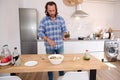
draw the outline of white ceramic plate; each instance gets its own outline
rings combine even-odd
[[[0,62],[0,66],[4,66],[9,65],[11,61],[10,61],[6,63],[1,63],[1,60]]]
[[[34,66],[39,62],[35,61],[27,61],[29,62],[25,62],[24,65],[27,66]]]

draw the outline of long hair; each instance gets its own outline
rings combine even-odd
[[[48,12],[47,11],[48,8],[47,7],[49,4],[50,6],[55,5],[56,13],[55,14],[55,18],[58,13],[57,10],[57,6],[55,2],[51,1],[49,2],[47,2],[45,6],[45,12],[46,16],[50,16]]]

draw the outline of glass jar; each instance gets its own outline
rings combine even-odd
[[[0,56],[1,63],[5,63],[11,61],[12,60],[12,56],[7,44],[5,45],[3,45],[2,50]]]
[[[86,50],[84,54],[84,60],[90,60],[90,55],[88,50]]]

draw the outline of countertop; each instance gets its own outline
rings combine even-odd
[[[107,39],[99,39],[95,40],[97,39],[89,40],[79,40],[76,38],[71,38],[71,39],[64,42],[71,41],[105,41]],[[45,41],[43,40],[39,40],[39,39],[36,41]]]

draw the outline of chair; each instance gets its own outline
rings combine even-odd
[[[64,76],[59,77],[58,80],[89,80],[89,75],[87,71],[84,71],[80,72],[66,72]]]
[[[0,80],[22,80],[20,77],[16,76],[2,76],[1,75]]]

